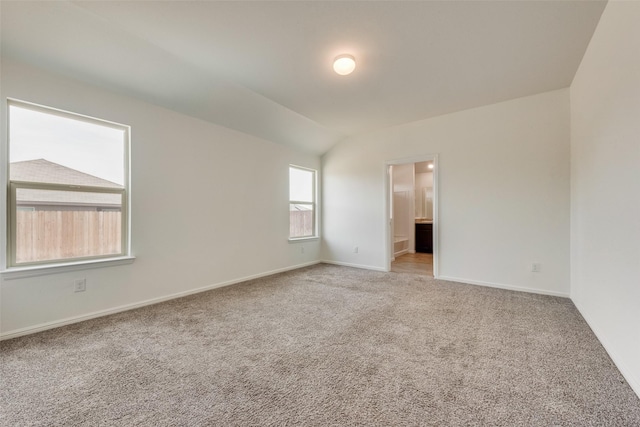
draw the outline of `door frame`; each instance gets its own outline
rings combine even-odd
[[[385,184],[384,193],[384,217],[385,265],[385,271],[391,271],[393,244],[391,217],[392,200],[390,195],[392,178],[390,172],[390,166],[408,164],[413,164],[426,161],[432,161],[434,165],[433,174],[433,275],[436,280],[439,276],[439,177],[440,168],[438,158],[438,154],[427,154],[422,155],[384,161],[384,180]]]

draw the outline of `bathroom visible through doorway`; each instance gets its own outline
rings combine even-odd
[[[389,255],[389,271],[419,274],[437,277],[437,155],[425,157],[421,159],[387,162],[387,203]]]

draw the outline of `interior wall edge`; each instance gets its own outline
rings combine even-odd
[[[589,312],[580,303],[572,298],[572,301],[583,318],[590,328],[613,362],[627,382],[634,392],[640,399],[640,378],[635,378],[632,369],[629,368],[622,357],[614,350],[615,347],[606,339],[606,335],[603,328],[600,328],[594,318],[587,314]]]

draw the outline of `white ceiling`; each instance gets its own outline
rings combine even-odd
[[[361,1],[253,2],[181,1],[1,2],[2,56],[14,58],[251,134],[316,153],[323,153],[344,137],[398,124],[569,86],[605,5],[605,1],[512,1]],[[332,58],[345,52],[356,56],[357,68],[351,76],[338,76],[331,69]]]

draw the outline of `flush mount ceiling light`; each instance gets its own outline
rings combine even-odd
[[[355,62],[355,58],[351,55],[347,54],[343,54],[336,57],[333,64],[333,68],[336,73],[340,75],[347,75],[353,72],[356,66]]]
[[[428,169],[432,169],[434,168],[434,164],[433,163],[429,163],[428,165]]]

